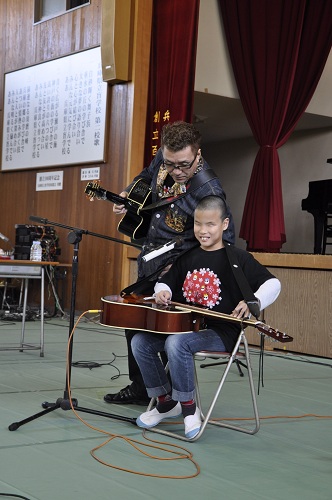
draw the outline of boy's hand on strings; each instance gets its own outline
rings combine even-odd
[[[155,294],[155,300],[156,304],[168,306],[170,302],[171,296],[170,292],[167,290],[161,290]]]
[[[244,318],[249,316],[250,314],[250,312],[247,303],[243,300],[238,303],[238,304],[234,309],[231,314],[231,316],[238,318]]]

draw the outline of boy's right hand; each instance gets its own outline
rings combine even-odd
[[[155,300],[156,304],[163,305],[169,305],[171,297],[171,295],[169,291],[167,290],[161,290],[155,294]]]

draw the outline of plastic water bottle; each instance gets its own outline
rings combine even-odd
[[[42,261],[42,251],[41,242],[37,240],[35,241],[33,241],[30,252],[30,260],[33,261]]]

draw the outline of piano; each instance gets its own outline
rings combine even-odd
[[[302,209],[312,214],[314,218],[314,254],[322,254],[322,249],[323,231],[326,213],[332,213],[332,178],[327,180],[322,180],[309,182],[309,192],[308,197],[302,200]],[[328,163],[332,163],[332,158],[327,160]]]

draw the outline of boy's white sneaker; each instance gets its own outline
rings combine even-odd
[[[190,415],[184,418],[185,430],[185,434],[186,438],[191,439],[192,439],[199,433],[201,426],[202,422],[201,421],[200,409],[197,407],[194,415]]]
[[[165,419],[171,418],[175,418],[182,414],[181,404],[178,402],[175,407],[167,412],[161,413],[155,408],[149,411],[142,413],[136,420],[137,426],[144,428],[151,428],[157,425]]]

